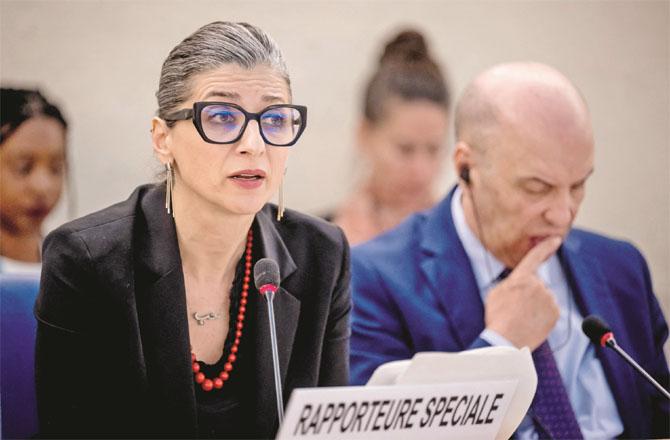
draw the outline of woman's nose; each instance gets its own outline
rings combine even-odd
[[[52,172],[44,167],[36,167],[29,177],[29,188],[34,195],[44,198],[48,197],[50,193],[56,190],[59,184],[57,179]]]
[[[435,164],[435,159],[426,154],[415,154],[412,160],[410,165],[410,169],[416,181],[428,182],[432,179],[433,171]]]
[[[236,145],[236,151],[241,154],[245,154],[260,155],[264,153],[266,148],[266,144],[261,135],[259,125],[257,121],[251,119],[248,124],[243,135]]]

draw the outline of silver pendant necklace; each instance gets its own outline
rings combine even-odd
[[[198,312],[194,312],[193,314],[193,318],[197,321],[198,325],[203,326],[207,322],[205,321],[219,319],[220,315],[213,312],[206,313],[200,316]]]

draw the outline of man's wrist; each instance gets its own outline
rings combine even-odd
[[[495,331],[488,328],[485,328],[481,333],[479,337],[493,346],[506,346],[515,347],[515,345],[506,338]]]

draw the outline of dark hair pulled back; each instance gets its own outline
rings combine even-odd
[[[368,82],[364,97],[364,114],[367,119],[375,123],[382,117],[386,101],[393,96],[408,100],[426,99],[448,110],[450,105],[450,93],[444,76],[439,65],[431,58],[425,39],[418,30],[408,29],[400,32],[386,44],[377,69]]]
[[[62,124],[63,128],[67,130],[67,123],[60,110],[53,104],[48,101],[38,90],[18,89],[1,87],[0,90],[0,145],[24,122],[29,119],[38,116],[44,116],[53,118]]]

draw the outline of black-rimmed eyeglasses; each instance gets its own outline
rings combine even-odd
[[[206,142],[217,144],[229,144],[238,141],[242,136],[250,120],[257,120],[261,137],[267,144],[275,146],[290,146],[295,144],[306,127],[307,107],[298,105],[282,104],[272,105],[257,113],[248,112],[238,105],[233,103],[219,102],[195,102],[192,109],[183,109],[166,116],[165,120],[171,122],[182,120],[192,119],[196,129]]]

